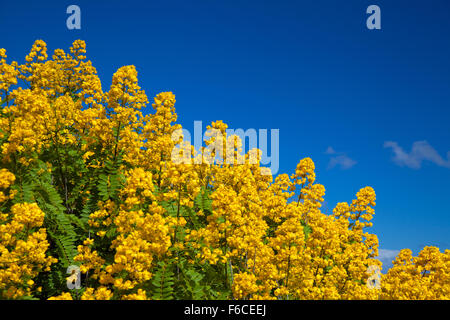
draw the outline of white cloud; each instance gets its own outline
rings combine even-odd
[[[383,263],[382,269],[384,273],[385,272],[393,266],[393,262],[400,251],[400,250],[380,249],[378,250],[379,254],[377,258]]]
[[[349,157],[344,153],[340,152],[336,152],[330,145],[325,152],[325,154],[332,155],[333,155],[330,159],[328,166],[328,169],[331,169],[337,166],[339,166],[344,170],[348,169],[354,166],[357,162]]]
[[[344,170],[348,169],[354,166],[357,162],[354,160],[345,155],[337,155],[339,156],[332,157],[329,162],[328,167],[329,169],[339,166]]]
[[[336,154],[336,152],[330,145],[325,152],[325,154]]]
[[[402,147],[399,146],[397,142],[389,141],[384,143],[384,148],[392,148],[394,155],[393,160],[397,165],[402,166],[406,166],[410,168],[417,169],[421,168],[422,162],[426,160],[436,164],[436,165],[447,168],[450,168],[450,152],[447,153],[447,160],[443,159],[435,149],[426,141],[417,141],[413,143],[412,147],[411,152],[408,153],[404,151]]]
[[[381,249],[379,249],[379,250],[378,249],[379,253],[378,259],[381,260],[394,260],[396,256],[397,256],[400,251],[400,250]]]

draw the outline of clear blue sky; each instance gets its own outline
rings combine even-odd
[[[359,189],[367,185],[374,187],[378,199],[373,230],[379,237],[381,248],[385,250],[397,250],[408,247],[416,254],[424,245],[436,245],[443,249],[450,248],[450,160],[446,157],[450,147],[450,2],[443,0],[422,1],[378,0],[255,1],[207,0],[181,1],[2,1],[0,5],[0,47],[6,48],[9,58],[22,62],[36,38],[45,40],[52,52],[57,48],[68,49],[73,40],[82,39],[87,42],[88,56],[97,68],[106,91],[116,68],[133,63],[138,69],[140,83],[150,97],[160,91],[173,91],[177,98],[177,110],[182,126],[192,130],[194,120],[202,120],[204,124],[220,119],[233,128],[280,128],[280,172],[292,173],[301,158],[309,156],[315,161],[318,179],[327,189],[325,210],[331,211],[338,201],[350,201]],[[81,30],[67,30],[66,25],[66,7],[72,3],[81,7]],[[366,7],[376,3],[381,9],[381,30],[367,30],[366,25]],[[387,141],[396,142],[390,147],[383,147]]]

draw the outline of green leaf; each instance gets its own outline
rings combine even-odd
[[[304,233],[305,237],[305,241],[307,240],[309,236],[312,232],[312,228],[310,226],[306,225],[303,228]]]

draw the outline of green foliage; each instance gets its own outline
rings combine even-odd
[[[105,163],[105,167],[103,171],[99,174],[98,179],[98,193],[101,200],[105,201],[109,199],[115,199],[118,197],[118,193],[120,189],[125,182],[124,176],[119,172],[119,168],[121,163],[121,159],[115,159],[113,160],[107,160]]]
[[[73,258],[77,253],[75,243],[79,237],[76,228],[72,223],[69,215],[66,213],[67,209],[64,205],[60,195],[52,183],[52,176],[44,162],[38,161],[36,166],[29,169],[25,174],[21,176],[20,182],[15,187],[18,193],[14,200],[15,203],[26,202],[36,202],[41,209],[45,214],[45,226],[50,237],[50,241],[53,247],[56,251],[62,266],[66,267],[73,263]]]
[[[212,201],[210,197],[211,191],[202,187],[201,191],[200,192],[195,199],[194,203],[197,209],[201,210],[206,214],[211,214],[212,212]]]
[[[157,300],[166,300],[173,299],[174,295],[174,290],[175,276],[173,270],[172,271],[173,266],[164,262],[165,261],[159,261],[156,266],[154,274],[151,281],[152,287],[152,299]]]
[[[303,231],[305,236],[305,242],[308,238],[308,237],[312,232],[312,228],[308,225],[305,224],[303,227]]]
[[[152,277],[150,290],[152,294],[151,298],[157,300],[167,300],[171,299],[186,300],[198,300],[221,299],[228,299],[231,295],[231,290],[223,285],[226,281],[219,266],[212,266],[208,264],[201,265],[197,265],[190,263],[184,258],[176,259],[172,258],[167,260],[158,262],[154,268],[155,271]]]

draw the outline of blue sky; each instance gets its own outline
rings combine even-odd
[[[377,192],[377,204],[373,230],[378,236],[385,257],[395,250],[408,247],[416,254],[425,245],[436,245],[443,249],[450,248],[450,160],[447,153],[450,149],[450,35],[449,2],[444,0],[422,1],[341,0],[291,1],[200,0],[188,1],[2,1],[0,5],[0,47],[6,48],[9,58],[22,62],[35,39],[44,39],[52,51],[57,48],[68,49],[74,39],[84,39],[87,43],[88,54],[99,73],[106,91],[109,87],[112,75],[120,66],[133,64],[138,68],[140,84],[150,97],[161,91],[175,92],[180,123],[188,129],[192,129],[194,120],[202,120],[205,125],[220,118],[232,128],[280,129],[280,173],[292,173],[299,159],[310,156],[316,164],[318,182],[327,188],[324,210],[330,212],[337,202],[351,200],[360,188],[370,184]],[[366,7],[376,3],[381,9],[381,30],[367,30],[366,25]],[[66,9],[71,3],[81,7],[81,30],[68,30],[66,26]]]

